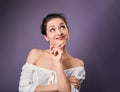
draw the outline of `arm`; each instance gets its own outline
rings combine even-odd
[[[58,92],[58,89],[57,84],[51,84],[49,85],[38,85],[35,90],[35,92]]]
[[[21,74],[19,84],[19,92],[34,92],[34,90],[37,86],[39,84],[34,83],[33,77],[34,71],[30,66],[30,65],[26,63],[27,64],[23,65]]]
[[[85,78],[85,73],[84,66],[84,62],[80,59],[75,58],[74,57],[73,62],[75,62],[75,65],[76,69],[74,69],[74,72],[73,70],[71,76],[68,77],[69,82],[73,85],[73,87],[77,88],[77,89],[81,87],[81,84]]]
[[[46,85],[40,85],[37,83],[35,81],[33,77],[35,73],[35,70],[30,66],[32,65],[27,63],[23,66],[20,78],[19,87],[19,92],[57,92],[58,90],[57,85],[56,84]]]
[[[58,62],[60,63],[57,63],[55,67],[56,69],[56,73],[57,77],[58,85],[59,92],[71,92],[71,86],[65,74],[64,75],[64,71],[63,68],[62,63]]]
[[[74,76],[69,76],[68,79],[69,83],[75,87],[77,89],[81,86],[80,81],[81,80],[79,80]]]
[[[80,88],[81,88],[81,84],[85,78],[85,71],[84,67],[78,67],[72,72],[71,76],[75,76],[75,77],[79,82],[78,81],[79,86],[77,86],[77,89],[75,85],[78,83],[75,83],[74,85],[74,81],[76,80],[72,80],[71,83],[72,88],[72,92],[79,92]]]
[[[61,49],[56,47],[51,47],[50,50],[50,52],[52,55],[53,60],[54,64],[54,70],[56,71],[57,81],[58,88],[59,92],[71,92],[71,86],[64,72],[63,63],[62,65],[62,61],[61,58],[62,60],[62,55],[63,53]]]
[[[39,83],[36,83],[36,82],[33,76],[34,76],[36,70],[31,66],[31,65],[35,63],[36,60],[38,55],[37,56],[37,51],[38,50],[35,49],[31,50],[27,58],[27,63],[24,65],[23,65],[21,74],[19,84],[19,92],[57,92],[58,91],[57,84],[45,85],[39,85]]]

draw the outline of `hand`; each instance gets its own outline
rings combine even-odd
[[[78,80],[75,76],[72,76],[68,77],[69,82],[74,86],[76,86],[74,87],[78,89],[80,86],[80,80]]]
[[[50,45],[49,50],[52,55],[53,59],[55,62],[60,61],[61,61],[63,52],[63,46],[66,44],[64,43],[57,46],[54,46]]]
[[[55,62],[60,61],[61,61],[63,52],[59,47],[56,47],[50,46],[50,49],[49,50],[52,55],[52,57]]]

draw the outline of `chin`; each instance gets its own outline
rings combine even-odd
[[[66,46],[67,41],[65,40],[61,41],[60,42],[59,40],[58,45],[65,44]]]

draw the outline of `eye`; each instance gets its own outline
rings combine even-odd
[[[55,30],[56,29],[52,28],[51,27],[50,32],[55,32]]]
[[[60,26],[61,31],[62,30],[66,28],[63,24],[62,26]]]

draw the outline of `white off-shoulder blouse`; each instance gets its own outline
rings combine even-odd
[[[22,68],[22,70],[19,83],[19,92],[34,92],[35,88],[39,85],[45,85],[52,84],[57,82],[56,72],[51,70],[48,70],[48,69],[33,65],[34,64],[25,63]],[[85,71],[84,67],[74,67],[76,68],[72,68],[64,70],[65,74],[67,75],[65,76],[74,76],[81,81],[79,82],[82,83],[82,82],[85,78]],[[80,88],[78,89],[76,89],[71,83],[71,92],[79,92]]]

